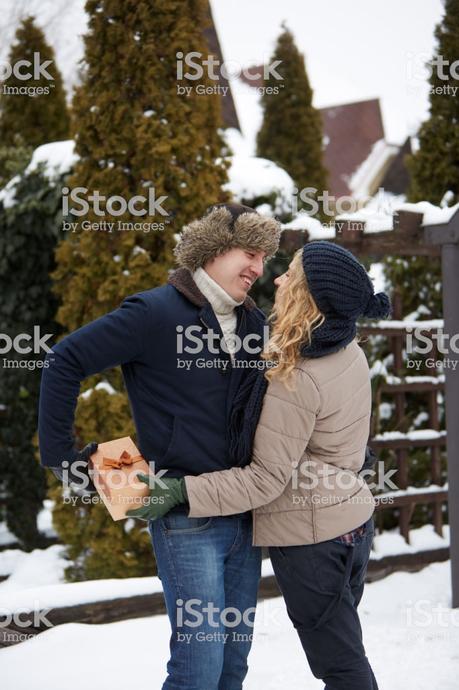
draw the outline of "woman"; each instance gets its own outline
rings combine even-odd
[[[358,474],[364,461],[371,409],[370,375],[366,358],[356,341],[356,319],[360,316],[385,318],[391,309],[385,293],[374,294],[373,286],[364,268],[349,251],[330,242],[310,242],[295,254],[287,272],[274,281],[278,289],[272,316],[273,328],[263,358],[276,366],[268,369],[264,375],[268,383],[255,433],[250,464],[218,472],[167,480],[170,500],[165,507],[154,506],[148,517],[159,517],[175,504],[188,500],[190,507],[189,517],[207,517],[253,511],[253,545],[268,546],[275,574],[286,603],[288,614],[296,629],[314,675],[323,680],[329,690],[375,690],[377,684],[365,653],[357,608],[362,595],[373,534],[374,499],[364,480]],[[256,409],[260,386],[256,386],[248,409]],[[245,417],[244,435],[250,434]]]

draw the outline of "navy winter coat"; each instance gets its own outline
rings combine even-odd
[[[121,366],[135,424],[139,450],[146,460],[155,462],[155,470],[169,469],[168,476],[193,475],[230,468],[227,427],[231,404],[238,386],[258,359],[258,354],[241,349],[235,356],[239,366],[232,366],[230,356],[219,347],[216,354],[209,351],[209,343],[204,342],[204,350],[195,353],[177,352],[177,327],[200,326],[204,334],[209,329],[223,337],[222,331],[210,304],[197,287],[189,270],[182,268],[172,274],[167,285],[138,293],[126,298],[119,308],[78,329],[61,340],[47,356],[49,367],[43,369],[39,407],[39,443],[42,465],[60,467],[64,460],[72,461],[76,455],[73,430],[74,415],[81,382],[87,377],[116,366]],[[237,308],[237,334],[241,339],[250,334],[258,336],[249,343],[252,348],[258,343],[261,349],[265,316],[248,296],[243,304]],[[193,361],[190,369],[178,367],[178,360]],[[184,345],[194,346],[192,342],[184,338]],[[95,438],[99,443],[111,439]]]

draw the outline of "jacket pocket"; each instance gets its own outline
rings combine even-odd
[[[187,534],[198,533],[206,530],[211,526],[213,519],[212,517],[199,517],[191,518],[184,512],[171,512],[162,517],[162,524],[165,533],[170,535],[177,534]]]
[[[177,439],[179,434],[180,421],[178,417],[174,415],[172,429],[167,448],[164,454],[160,459],[160,464],[165,467],[167,464],[174,456],[175,451],[177,443]]]

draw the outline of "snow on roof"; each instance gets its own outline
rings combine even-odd
[[[379,139],[372,147],[370,154],[348,179],[347,182],[352,194],[356,198],[368,197],[371,193],[371,187],[376,177],[384,167],[390,158],[396,155],[399,149],[398,146],[388,144],[384,139]]]

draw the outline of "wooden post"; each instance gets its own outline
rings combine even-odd
[[[452,580],[452,607],[459,607],[459,422],[459,354],[448,347],[448,364],[445,368],[445,397],[449,496],[449,512],[451,543],[450,547]],[[459,288],[459,211],[456,211],[448,223],[426,226],[424,231],[426,242],[434,245],[441,246],[443,289],[444,332],[449,335],[450,339],[459,332],[459,308],[458,304]]]

